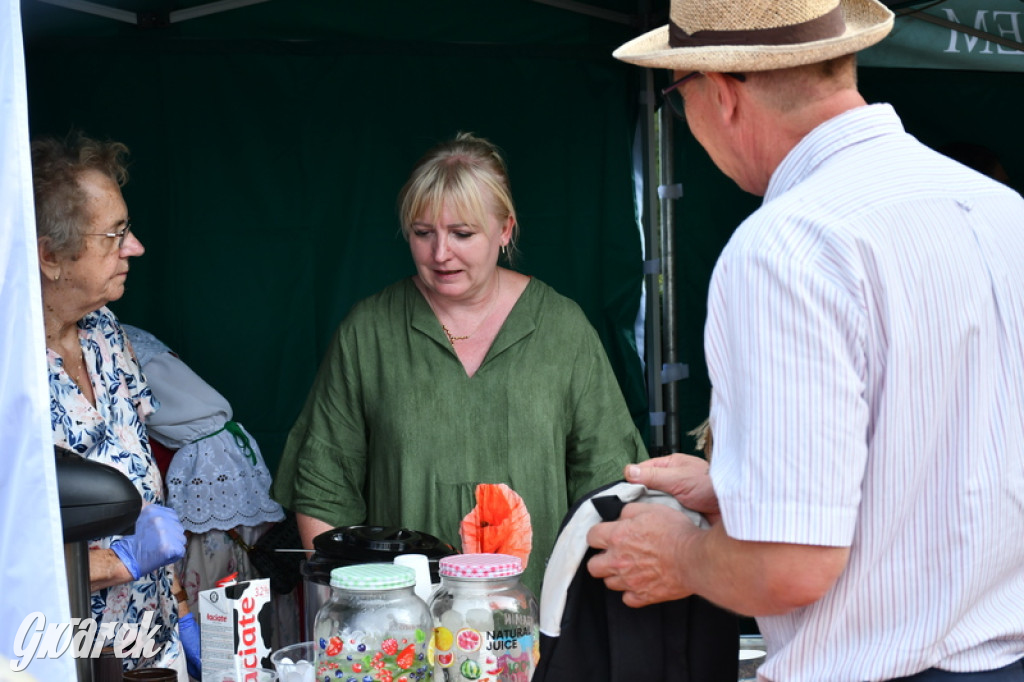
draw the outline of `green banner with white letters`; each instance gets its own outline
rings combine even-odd
[[[1024,3],[1019,0],[947,0],[939,3],[919,3],[894,9],[897,17],[892,32],[880,43],[860,53],[858,59],[861,66],[1024,72]]]

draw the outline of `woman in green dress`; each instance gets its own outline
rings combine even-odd
[[[600,340],[579,306],[541,282],[498,264],[500,255],[514,252],[518,227],[504,160],[491,142],[463,133],[429,151],[417,164],[400,195],[400,217],[417,273],[356,304],[340,325],[325,356],[305,406],[289,435],[273,488],[274,498],[297,513],[301,535],[307,549],[315,536],[334,527],[364,523],[415,529],[460,547],[459,522],[474,508],[478,483],[504,483],[523,498],[532,523],[533,548],[523,580],[538,596],[544,566],[569,506],[588,491],[621,478],[624,465],[647,458],[644,443],[633,422]]]

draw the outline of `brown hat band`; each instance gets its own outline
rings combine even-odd
[[[691,35],[670,21],[669,26],[669,45],[674,48],[713,46],[772,45],[784,45],[811,42],[841,36],[846,29],[841,8],[838,4],[833,10],[817,18],[804,22],[787,26],[757,29],[721,31],[711,30],[700,30]]]

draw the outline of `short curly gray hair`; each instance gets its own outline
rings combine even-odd
[[[128,148],[123,143],[112,141],[97,141],[75,131],[63,140],[51,136],[33,140],[31,150],[37,238],[48,239],[50,250],[57,254],[74,257],[81,253],[83,246],[83,235],[88,218],[86,214],[86,196],[78,182],[80,175],[89,170],[98,171],[122,186],[128,181],[126,163]]]

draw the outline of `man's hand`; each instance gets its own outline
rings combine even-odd
[[[637,464],[630,464],[625,469],[624,475],[627,482],[645,485],[649,489],[661,491],[671,495],[685,507],[703,514],[711,524],[717,523],[720,517],[718,501],[712,486],[709,474],[709,463],[700,457],[678,453],[666,456],[655,457]]]
[[[693,537],[706,532],[701,530],[681,511],[657,504],[633,503],[625,506],[618,521],[597,524],[589,530],[587,539],[590,546],[604,551],[589,559],[588,569],[592,576],[604,580],[609,589],[623,592],[623,601],[627,606],[636,607],[683,598],[692,595],[694,590],[686,581],[685,563],[687,549]]]
[[[701,458],[677,453],[625,467],[626,480],[669,494],[688,509],[702,513],[712,526],[708,529],[699,528],[682,512],[662,505],[642,503],[626,504],[618,521],[596,524],[587,535],[588,545],[602,551],[588,561],[589,574],[605,581],[607,588],[623,592],[623,603],[634,608],[697,594],[725,608],[747,615],[778,615],[812,603],[832,587],[847,563],[850,548],[735,540],[727,534],[721,521],[718,503],[708,472],[708,463]]]

